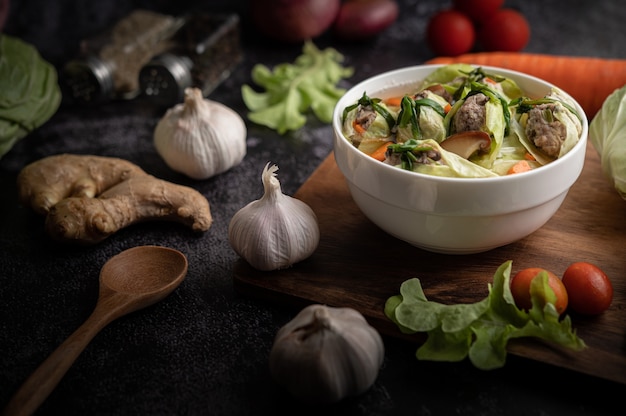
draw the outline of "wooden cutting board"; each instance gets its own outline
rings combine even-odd
[[[598,264],[607,274],[614,285],[614,300],[608,311],[596,317],[571,316],[574,328],[589,348],[578,352],[553,347],[539,341],[526,339],[509,343],[509,353],[626,384],[626,204],[602,173],[597,152],[589,145],[582,175],[570,191],[559,211],[546,225],[521,241],[484,253],[468,255],[452,255],[436,254],[419,249],[388,235],[368,220],[353,202],[345,181],[331,153],[294,196],[309,204],[318,217],[321,234],[319,247],[310,258],[285,270],[266,272],[256,270],[240,259],[234,267],[234,286],[237,293],[297,308],[313,303],[351,307],[361,312],[375,328],[385,335],[406,338],[418,343],[423,342],[423,336],[403,336],[383,312],[384,302],[391,296],[399,293],[400,284],[408,278],[419,277],[428,299],[444,303],[463,303],[476,302],[487,296],[488,287],[498,266],[509,259],[513,261],[513,273],[527,267],[542,267],[561,275],[570,263],[577,261],[586,261]]]

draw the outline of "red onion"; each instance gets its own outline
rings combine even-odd
[[[343,3],[340,9],[339,14],[333,26],[333,32],[339,38],[346,40],[357,40],[366,39],[376,35],[381,32],[394,23],[398,16],[399,12],[399,8],[396,0],[348,0]]]
[[[2,32],[5,23],[8,17],[10,9],[10,1],[8,0],[0,0],[0,32]]]
[[[314,38],[322,34],[331,26],[339,11],[341,0],[250,0],[250,14],[252,22],[261,33],[273,39],[290,43],[295,43]]]

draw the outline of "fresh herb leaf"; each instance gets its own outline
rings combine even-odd
[[[43,59],[35,47],[19,39],[0,33],[0,158],[10,150],[16,142],[46,122],[58,109],[61,99],[61,92],[58,83],[56,70],[50,63]]]
[[[437,102],[429,98],[425,98],[421,99],[415,100],[415,105],[418,110],[421,107],[426,106],[431,108],[437,112],[441,117],[445,117],[446,113],[442,106]]]
[[[417,139],[421,138],[421,130],[419,124],[419,115],[417,107],[416,109],[415,101],[408,96],[405,95],[401,102],[401,109],[398,115],[398,119],[397,121],[398,127],[403,128],[410,126],[411,136],[413,139]]]
[[[427,333],[427,340],[416,352],[417,359],[440,361],[460,361],[468,357],[477,368],[486,370],[502,367],[505,363],[507,353],[506,346],[510,339],[524,337],[535,337],[574,350],[580,350],[586,347],[584,341],[578,337],[572,327],[569,315],[560,320],[554,305],[555,296],[548,284],[548,279],[546,274],[532,281],[530,289],[533,307],[527,312],[517,308],[510,290],[510,276],[512,261],[507,261],[500,266],[495,274],[487,297],[476,303],[447,305],[427,300],[418,278],[413,278],[402,283],[399,294],[388,299],[385,305],[385,315],[398,325],[400,331],[407,334],[421,332]]]
[[[242,97],[249,111],[248,119],[255,123],[274,129],[280,134],[303,127],[306,123],[309,110],[322,122],[330,124],[335,106],[340,97],[345,93],[344,89],[337,87],[339,81],[352,75],[353,69],[342,66],[343,55],[331,47],[320,51],[310,40],[303,45],[303,53],[292,63],[281,63],[272,70],[258,63],[252,70],[252,81],[266,91],[260,92],[256,91],[249,85],[242,85]]]

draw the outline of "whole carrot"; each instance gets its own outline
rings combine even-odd
[[[464,54],[454,57],[438,57],[425,62],[429,64],[465,63],[482,66],[494,66],[514,70],[543,79],[555,85],[575,98],[585,111],[590,121],[608,96],[615,90],[626,85],[626,60],[590,57],[564,56],[515,52],[484,52]]]

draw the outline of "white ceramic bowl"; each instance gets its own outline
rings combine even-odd
[[[359,151],[342,134],[341,120],[343,109],[357,101],[366,92],[371,97],[393,96],[407,92],[440,65],[423,65],[395,70],[372,77],[351,88],[338,102],[333,115],[334,143],[334,154],[338,167],[346,179],[353,199],[364,214],[379,227],[388,233],[415,246],[433,252],[455,254],[467,254],[487,251],[522,239],[543,226],[558,210],[571,187],[579,177],[584,164],[588,130],[588,121],[578,102],[575,107],[583,119],[582,135],[575,147],[559,159],[532,171],[494,178],[453,178],[432,176],[404,170],[382,163]],[[552,84],[522,73],[493,67],[483,67],[487,72],[496,73],[515,80],[528,97],[535,98],[542,97],[550,91]]]

